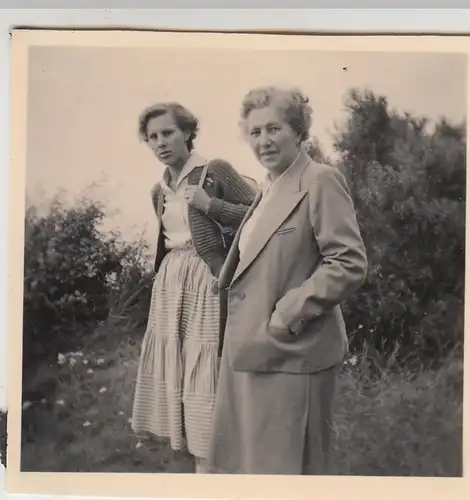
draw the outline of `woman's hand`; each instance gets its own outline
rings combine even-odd
[[[279,313],[275,310],[272,314],[270,322],[270,326],[274,327],[275,328],[284,330],[288,330],[287,326],[283,323],[282,319]]]
[[[211,199],[204,189],[199,186],[187,186],[184,195],[185,199],[188,204],[201,211],[207,213],[210,205]]]
[[[290,330],[284,323],[279,313],[275,310],[272,315],[270,319],[269,325],[269,329],[274,335],[276,337],[284,341],[289,340],[293,340],[295,336]]]

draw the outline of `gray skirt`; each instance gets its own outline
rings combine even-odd
[[[154,281],[147,329],[144,337],[138,372],[132,419],[132,428],[138,434],[150,433],[170,440],[171,447],[178,451],[187,448],[195,457],[206,458],[211,431],[218,375],[219,299],[212,291],[214,280],[209,268],[193,248],[170,251],[164,258]]]
[[[237,474],[270,474],[321,475],[328,474],[332,439],[334,433],[332,414],[338,366],[313,374],[261,373],[236,372],[230,367],[226,349],[222,356],[214,421],[214,427],[209,454],[209,463],[214,473]]]

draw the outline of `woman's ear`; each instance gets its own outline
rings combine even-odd
[[[189,141],[191,137],[191,133],[187,131],[185,131],[183,132],[184,138],[184,142],[189,153],[190,153],[190,147],[188,145],[188,141]]]

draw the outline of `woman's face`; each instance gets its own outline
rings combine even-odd
[[[184,133],[177,125],[173,117],[170,113],[151,118],[147,124],[147,130],[148,144],[159,160],[165,165],[177,167],[185,164],[189,155],[187,144],[188,134]]]
[[[299,137],[285,120],[282,111],[278,106],[272,105],[266,107],[252,110],[246,118],[246,129],[250,145],[257,158],[263,166],[274,173],[279,175],[283,172],[290,166],[297,156],[300,150],[301,141]]]

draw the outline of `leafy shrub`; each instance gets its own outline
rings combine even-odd
[[[27,208],[25,224],[25,236],[23,358],[25,386],[32,388],[41,363],[54,364],[59,352],[78,348],[89,338],[96,326],[112,313],[123,316],[123,308],[133,305],[138,297],[134,290],[123,298],[123,290],[129,291],[135,283],[145,282],[147,271],[144,248],[123,242],[118,233],[104,233],[100,230],[105,214],[104,208],[97,202],[84,197],[69,206],[57,195],[43,215],[33,205]]]
[[[465,209],[466,138],[464,125],[454,126],[443,120],[431,127],[425,119],[417,119],[406,113],[402,115],[389,110],[386,98],[367,91],[362,93],[352,90],[346,101],[349,117],[336,139],[336,148],[340,155],[339,166],[347,177],[356,206],[358,219],[367,248],[369,271],[366,285],[345,304],[345,314],[354,349],[367,350],[379,365],[393,353],[399,363],[432,365],[463,340]]]

